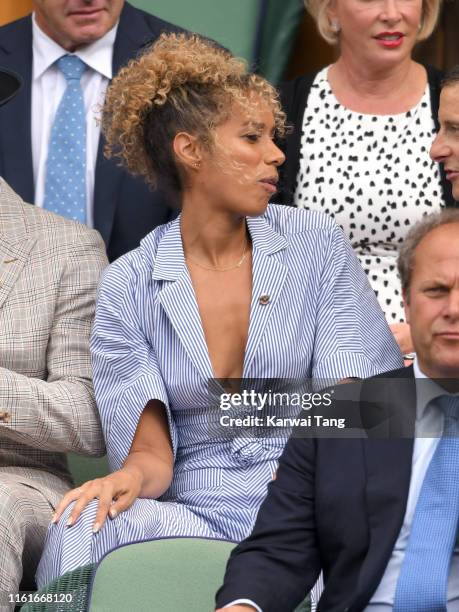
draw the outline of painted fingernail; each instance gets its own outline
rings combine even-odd
[[[110,516],[113,520],[117,515],[118,514],[116,509],[112,508],[109,511]]]
[[[100,529],[100,525],[99,523],[95,523],[93,527],[93,532],[94,534],[98,533]]]
[[[66,525],[69,527],[73,525],[74,521],[75,520],[71,517],[70,517],[67,522]]]

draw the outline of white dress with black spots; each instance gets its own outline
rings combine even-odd
[[[396,269],[397,248],[414,222],[444,205],[438,164],[430,160],[429,151],[435,132],[428,84],[419,103],[409,111],[395,115],[369,115],[351,111],[339,103],[332,92],[327,79],[328,67],[319,72],[312,85],[304,115],[302,128],[300,162],[294,201],[298,207],[320,210],[334,217],[348,236],[377,296],[388,323],[404,321],[399,278]]]

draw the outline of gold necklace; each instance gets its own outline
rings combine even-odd
[[[248,241],[246,241],[242,255],[239,261],[235,265],[228,267],[223,268],[213,267],[209,267],[202,264],[196,261],[188,256],[186,256],[186,259],[193,264],[201,268],[209,271],[224,272],[236,269],[241,267],[246,258],[247,254],[248,245]]]

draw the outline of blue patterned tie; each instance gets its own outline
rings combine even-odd
[[[444,413],[444,430],[426,473],[417,503],[405,556],[397,584],[393,612],[446,612],[447,588],[451,560],[458,532],[459,506],[459,398],[445,395],[432,400]]]
[[[57,60],[57,65],[66,78],[67,84],[64,94],[57,110],[54,122],[51,131],[46,171],[44,207],[48,210],[72,219],[85,223],[86,219],[86,124],[84,102],[80,79],[86,68],[85,63],[76,56],[66,55]]]

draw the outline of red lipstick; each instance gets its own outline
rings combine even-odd
[[[390,32],[384,31],[375,36],[376,41],[386,48],[394,48],[399,47],[402,43],[405,35],[400,32]]]

